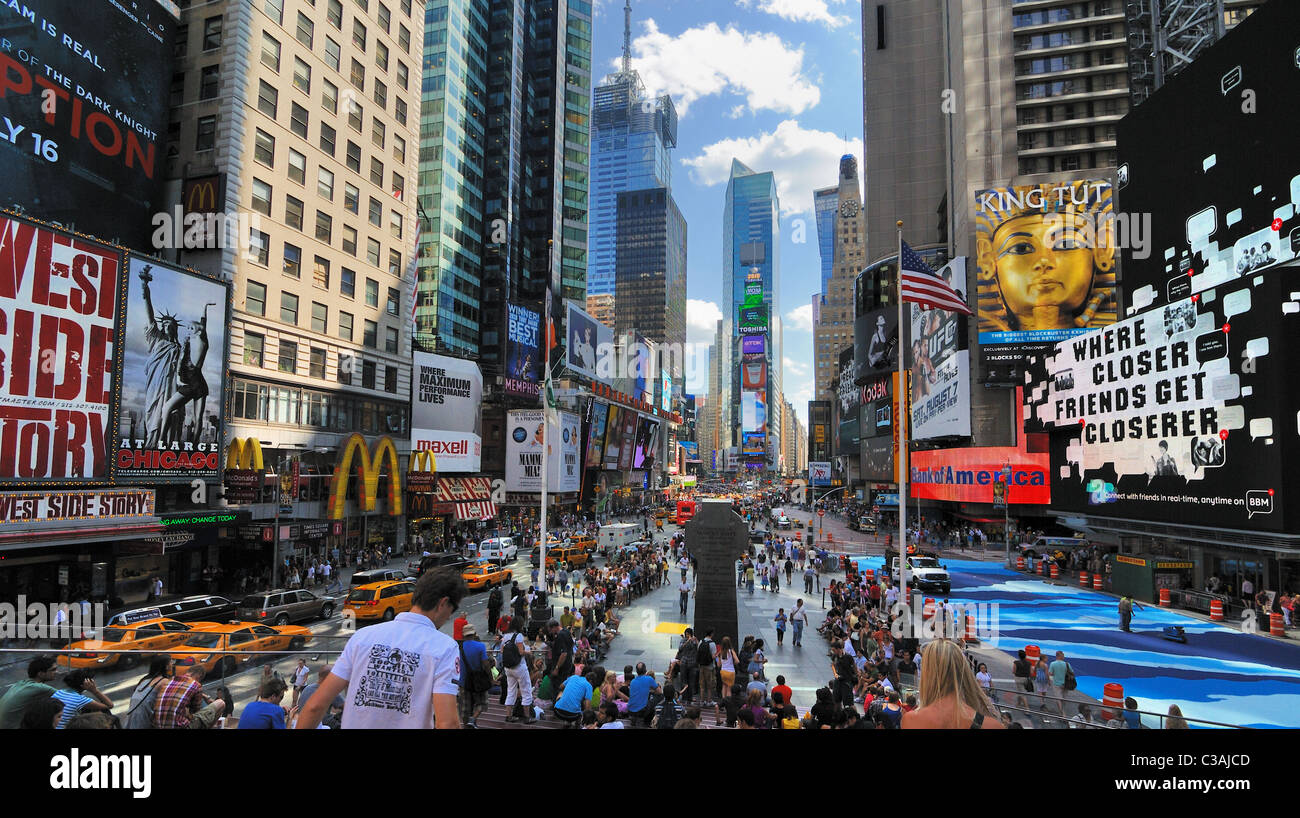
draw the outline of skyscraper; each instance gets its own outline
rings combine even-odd
[[[834,261],[835,220],[840,203],[840,193],[838,185],[814,191],[814,209],[821,266],[820,293],[826,293],[833,271]]]
[[[723,308],[731,325],[728,335],[733,344],[729,354],[724,401],[742,409],[731,418],[734,435],[751,466],[759,464],[768,469],[774,469],[780,450],[780,420],[778,403],[781,393],[780,369],[782,345],[779,294],[777,290],[779,263],[779,201],[773,172],[758,173],[733,158],[724,204],[723,227]],[[750,352],[743,351],[747,338]]]
[[[853,344],[854,312],[854,281],[866,263],[866,222],[861,207],[861,195],[856,156],[844,155],[839,162],[839,184],[835,189],[835,205],[831,215],[829,232],[832,275],[825,281],[814,322],[814,382],[816,399],[830,400],[834,397],[830,385],[837,372],[837,363],[840,350]],[[822,239],[821,218],[819,213],[819,243],[826,244]],[[819,208],[827,197],[815,197],[815,203]],[[827,260],[823,254],[823,267]]]
[[[648,97],[639,74],[631,68],[630,41],[630,0],[624,0],[624,46],[621,70],[606,77],[592,95],[590,246],[588,261],[587,292],[591,294],[614,293],[616,270],[617,199],[620,192],[663,187],[671,192],[671,159],[668,151],[676,146],[677,118],[671,99],[666,95],[655,98]]]

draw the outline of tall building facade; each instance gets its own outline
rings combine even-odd
[[[814,211],[818,240],[819,256],[821,263],[819,293],[826,293],[834,268],[835,224],[840,204],[840,187],[829,187],[813,191]]]
[[[649,97],[638,73],[631,67],[630,44],[630,0],[626,0],[623,59],[621,70],[606,77],[592,92],[590,238],[587,284],[589,294],[611,294],[615,292],[618,195],[625,191],[654,188],[671,189],[671,149],[677,145],[677,118],[670,96]]]
[[[617,195],[616,244],[616,277],[614,318],[616,333],[638,328],[646,337],[675,350],[684,350],[686,337],[687,225],[667,188],[628,190]],[[677,395],[682,391],[683,363],[678,352],[674,355],[672,378]]]
[[[727,311],[725,320],[734,322],[728,335],[732,345],[727,359],[729,370],[727,374],[729,403],[743,409],[731,418],[735,441],[745,448],[743,403],[747,392],[761,395],[759,417],[750,417],[755,426],[766,426],[762,452],[756,453],[757,439],[752,437],[748,465],[774,470],[781,451],[779,399],[782,393],[781,382],[782,341],[779,291],[779,202],[774,174],[770,172],[756,172],[733,158],[724,204],[723,227],[723,308]],[[751,363],[760,355],[765,363],[762,386],[744,388],[742,368],[746,361],[743,345],[744,336],[763,337],[761,354],[749,353]],[[747,301],[760,307],[755,312],[746,306]],[[742,324],[742,307],[750,324]],[[759,284],[757,295],[748,285]]]
[[[253,214],[249,233],[219,249],[183,251],[180,261],[232,280],[235,298],[230,333],[228,439],[259,440],[267,468],[284,473],[293,459],[303,488],[286,502],[296,523],[281,551],[323,548],[326,536],[339,546],[359,546],[374,538],[402,541],[394,511],[381,495],[370,512],[353,500],[330,505],[325,492],[349,438],[357,432],[372,452],[388,440],[400,453],[409,448],[410,306],[404,297],[403,271],[415,248],[420,74],[425,7],[411,0],[344,5],[342,0],[251,3],[220,0],[185,8],[178,30],[168,168],[176,194],[187,180],[216,176],[224,180],[224,215]],[[253,505],[254,520],[270,515],[270,503]]]
[[[842,349],[852,345],[854,328],[854,281],[866,263],[866,221],[861,205],[861,190],[856,156],[846,155],[841,158],[835,208],[832,220],[831,243],[832,275],[823,287],[814,322],[814,349],[815,395],[818,400],[829,400],[833,397],[831,385],[836,375],[838,356]],[[819,239],[821,234],[821,225],[819,216]]]
[[[539,310],[548,286],[555,297],[585,302],[591,30],[590,4],[512,0],[507,2],[430,0],[426,14],[419,189],[428,240],[421,252],[416,301],[417,345],[477,358],[487,378],[501,372],[507,303],[524,304]]]

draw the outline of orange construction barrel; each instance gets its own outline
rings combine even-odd
[[[923,615],[923,619],[931,619],[935,614],[936,606],[933,598],[926,598],[924,602]]]
[[[1086,588],[1089,584],[1089,575],[1087,571],[1079,571],[1079,583],[1081,586]]]
[[[1025,648],[1026,660],[1030,665],[1031,669],[1035,666],[1041,657],[1041,652],[1039,646],[1035,645],[1027,645]]]
[[[1171,607],[1171,596],[1170,589],[1166,588],[1161,588],[1159,591],[1159,601],[1158,603],[1160,607]]]
[[[1046,564],[1046,560],[1040,560],[1037,567],[1037,572],[1040,576],[1045,575]]]
[[[866,580],[873,583],[875,578],[874,573],[874,569],[868,568],[863,570],[863,574]]]
[[[1092,588],[1095,590],[1103,590],[1103,575],[1100,573],[1095,573],[1092,578]]]
[[[1017,556],[1016,561],[1016,570],[1021,571],[1026,571],[1026,562],[1024,556]]]
[[[1224,621],[1224,612],[1222,600],[1215,599],[1211,601],[1210,610],[1210,617],[1211,621]]]
[[[1103,690],[1103,708],[1100,714],[1104,720],[1117,719],[1124,709],[1124,693],[1122,685],[1115,683],[1106,683]]]
[[[1282,613],[1270,613],[1270,635],[1280,637],[1285,637],[1284,620]]]
[[[1050,579],[1059,579],[1060,570],[1058,565],[1056,562],[1052,562],[1050,566]]]
[[[970,643],[975,643],[979,642],[976,629],[975,617],[967,614],[966,618],[965,642]]]

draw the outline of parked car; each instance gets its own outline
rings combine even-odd
[[[407,581],[386,581],[367,584],[351,590],[344,604],[344,611],[350,611],[357,620],[381,619],[390,622],[397,614],[410,611],[413,599],[414,583]]]
[[[427,571],[443,567],[450,567],[458,571],[462,572],[473,563],[458,553],[450,552],[444,552],[430,555],[421,559],[416,573],[417,578]],[[399,579],[402,577],[393,577],[390,579]]]
[[[277,589],[248,595],[240,602],[237,614],[240,620],[250,622],[269,622],[280,625],[330,618],[335,611],[335,600],[325,597],[320,597],[309,591]]]
[[[213,595],[195,595],[175,601],[125,610],[111,615],[106,624],[111,625],[127,625],[153,619],[166,618],[184,622],[206,621],[211,622],[225,622],[237,617],[237,606],[235,602],[225,597]]]
[[[349,582],[349,588],[379,582],[404,580],[408,578],[408,572],[400,569],[373,569],[375,570],[359,571],[354,573]]]
[[[518,552],[518,547],[509,536],[486,539],[480,542],[478,548],[478,558],[502,564],[516,560]]]

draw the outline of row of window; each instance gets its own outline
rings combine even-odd
[[[254,211],[272,217],[273,187],[268,183],[254,176],[250,189],[250,208]],[[284,224],[299,231],[304,232],[304,201],[286,193],[284,211]],[[315,210],[315,238],[327,244],[332,244],[333,226],[333,216],[320,210]],[[343,224],[342,235],[342,248],[355,258],[358,254],[358,233],[355,227]],[[321,167],[318,172],[318,193],[328,192],[331,199],[333,191],[333,173]],[[403,219],[400,213],[395,210],[389,213],[389,229],[392,237],[400,241],[403,236]],[[373,196],[370,200],[369,221],[374,227],[382,224],[382,205]],[[379,241],[368,237],[368,250],[373,249],[375,257],[374,266],[379,267]],[[357,194],[346,205],[350,212],[357,212],[351,209],[359,206],[359,191],[354,186],[349,193]],[[400,251],[392,251],[397,253],[400,267]]]
[[[1019,125],[1070,121],[1098,116],[1114,116],[1126,113],[1128,109],[1127,99],[1107,99],[1050,106],[1037,106],[1018,110],[1017,119]]]
[[[1025,150],[1074,145],[1105,141],[1114,142],[1116,138],[1116,128],[1112,125],[1093,128],[1072,128],[1055,131],[1042,131],[1020,134],[1018,140],[1018,149]]]
[[[1112,90],[1120,87],[1121,76],[1116,74],[1107,74],[1099,76],[1078,78],[1054,82],[1021,84],[1017,86],[1017,100],[1037,99]]]
[[[338,353],[337,379],[340,384],[353,385],[353,375],[360,371],[362,388],[376,389],[377,364],[373,361],[359,359],[347,353]],[[266,341],[263,334],[246,331],[244,346],[244,365],[261,368],[265,366]],[[299,374],[298,343],[291,340],[281,339],[278,343],[276,370],[288,374]],[[306,374],[313,378],[325,380],[328,354],[326,349],[311,346],[308,351],[308,368]],[[392,365],[384,365],[383,390],[395,394],[397,390],[397,367]]]
[[[245,282],[245,312],[266,318],[267,298],[267,285],[250,279]],[[300,297],[296,294],[281,290],[279,320],[283,323],[298,327],[300,312]],[[328,306],[312,301],[309,327],[314,332],[324,335],[329,334]],[[347,341],[353,341],[355,320],[352,313],[340,310],[337,314],[337,337]],[[365,319],[363,323],[363,347],[378,349],[378,322]],[[384,327],[384,351],[396,354],[398,350],[398,329],[391,327]],[[397,317],[400,295],[396,289],[388,287],[386,309],[390,316]],[[378,306],[378,283],[368,278],[366,292],[366,303],[371,306]],[[355,274],[345,268],[344,273],[349,279],[348,289],[354,288]],[[317,256],[318,263],[324,260]]]
[[[408,431],[407,407],[400,403],[363,399],[333,393],[264,384],[236,377],[232,385],[232,415],[237,419],[292,425],[327,431],[375,434],[405,435]]]
[[[1023,175],[1082,170],[1086,169],[1115,167],[1117,160],[1116,151],[1108,150],[1042,157],[1020,158],[1018,162],[1019,173]]]

